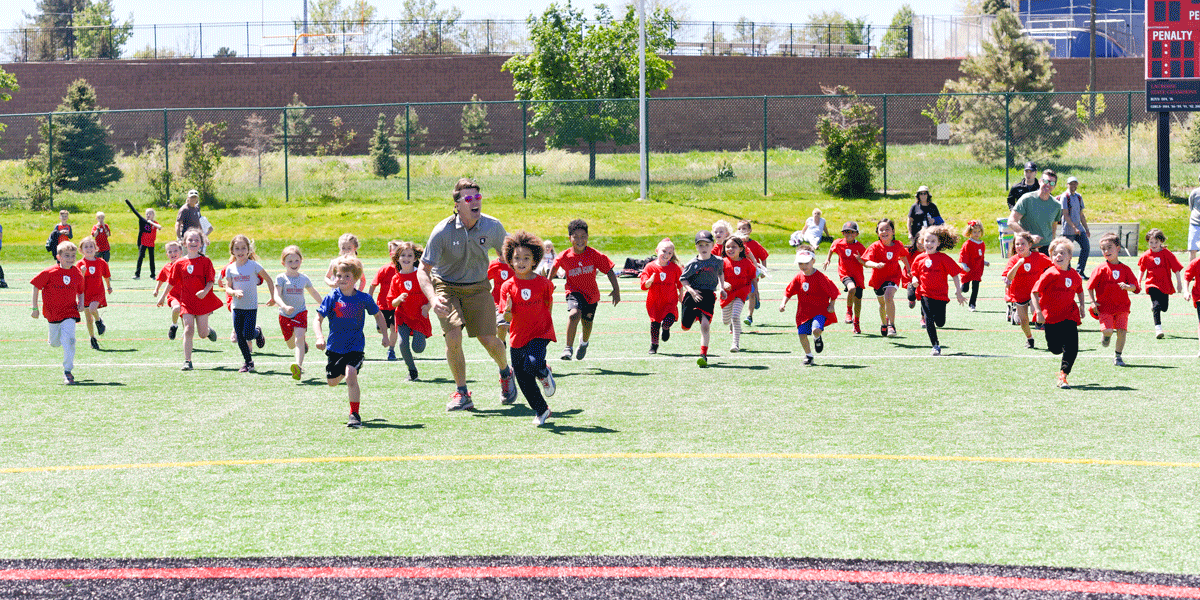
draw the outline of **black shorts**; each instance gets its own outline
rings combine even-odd
[[[709,290],[699,290],[701,297],[700,301],[694,301],[690,293],[683,293],[681,322],[684,328],[690,328],[691,324],[702,319],[700,317],[706,317],[711,321],[713,317],[716,297],[715,291]]]
[[[384,310],[382,308],[380,312],[384,315],[386,325],[389,329],[394,326],[395,322],[395,310]]]
[[[583,321],[593,322],[598,303],[587,303],[585,298],[581,292],[569,292],[566,297],[566,305],[569,312],[578,310]]]
[[[352,367],[357,371],[361,371],[364,359],[364,352],[360,351],[344,353],[344,354],[330,351],[326,351],[327,359],[326,374],[328,379],[335,379],[345,375],[347,366]]]
[[[873,290],[876,296],[880,296],[881,297],[885,295],[888,287],[897,288],[898,286],[896,282],[890,281],[884,281],[882,286]]]

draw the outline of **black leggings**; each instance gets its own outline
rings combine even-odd
[[[962,284],[961,292],[966,293],[970,287],[970,290],[969,306],[975,306],[977,300],[980,282],[977,279],[976,281],[966,282]]]
[[[932,346],[939,346],[939,339],[937,333],[936,328],[945,326],[947,301],[938,300],[927,297],[921,297],[922,310],[925,320],[925,327]]]
[[[237,344],[243,356],[245,362],[251,362],[251,356],[250,341],[257,337],[256,328],[256,321],[257,309],[233,309],[233,326],[236,334]]]
[[[525,346],[510,348],[510,363],[518,384],[528,403],[529,407],[538,415],[542,414],[549,408],[541,392],[541,384],[537,381],[537,377],[546,375],[549,371],[545,358],[549,339],[536,338],[529,341]]]
[[[157,275],[155,267],[154,250],[154,246],[143,246],[139,245],[139,254],[135,271],[135,276],[140,277],[143,260],[148,252],[149,259],[150,277],[156,277]]]
[[[1044,325],[1044,331],[1048,349],[1054,354],[1062,354],[1061,371],[1069,376],[1078,354],[1079,343],[1078,338],[1078,325],[1072,320],[1065,320],[1060,322]]]
[[[1154,325],[1161,326],[1161,314],[1169,309],[1169,295],[1154,287],[1151,287],[1146,289],[1152,303],[1152,310]]]

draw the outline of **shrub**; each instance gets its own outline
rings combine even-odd
[[[873,179],[874,170],[883,166],[883,153],[880,138],[882,130],[876,119],[874,106],[860,100],[853,91],[843,86],[832,89],[822,87],[826,94],[837,98],[826,103],[827,114],[820,117],[817,126],[818,137],[824,148],[824,159],[819,169],[818,182],[822,189],[832,194],[861,196],[874,191]]]

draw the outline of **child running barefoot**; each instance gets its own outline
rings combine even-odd
[[[1044,271],[1033,287],[1033,292],[1037,294],[1044,320],[1047,347],[1055,355],[1062,354],[1061,366],[1056,385],[1063,389],[1070,389],[1067,380],[1078,353],[1078,329],[1085,311],[1082,277],[1070,265],[1073,249],[1073,240],[1060,236],[1051,242],[1049,250],[1053,265]],[[1072,301],[1072,295],[1077,296],[1077,303]]]
[[[156,299],[167,281],[171,265],[182,256],[182,248],[179,242],[174,239],[165,244],[165,248],[169,261],[156,277],[157,284],[153,294]],[[167,301],[167,305],[171,310],[171,325],[168,331],[168,339],[172,341],[176,338],[180,313],[180,301],[178,295],[178,289],[172,291]]]
[[[551,310],[554,286],[549,280],[535,274],[534,269],[541,259],[543,249],[540,238],[519,229],[506,238],[503,249],[505,261],[515,271],[515,276],[506,281],[501,289],[501,303],[504,319],[510,323],[509,344],[512,366],[519,386],[535,416],[533,422],[536,426],[544,425],[552,413],[544,398],[554,396],[556,386],[551,370],[546,361],[546,349],[549,343],[556,340]]]
[[[1002,275],[1003,281],[1006,288],[1005,299],[1014,307],[1013,311],[1016,317],[1015,322],[1020,325],[1025,336],[1027,348],[1033,349],[1035,345],[1030,327],[1031,315],[1039,314],[1038,298],[1032,294],[1032,288],[1043,273],[1054,264],[1044,254],[1032,251],[1033,244],[1032,237],[1028,232],[1020,232],[1015,234],[1013,242],[1013,252]]]
[[[307,352],[306,333],[308,326],[308,314],[305,298],[305,292],[319,305],[323,300],[309,278],[299,271],[304,259],[299,246],[292,245],[283,249],[281,256],[281,264],[287,269],[275,278],[276,304],[279,308],[279,323],[285,343],[294,351],[295,360],[290,369],[293,380],[299,381],[303,372],[304,359]]]
[[[956,298],[960,305],[965,304],[966,300],[961,291],[959,276],[963,271],[960,265],[942,251],[954,248],[957,237],[947,225],[923,228],[917,236],[923,251],[915,257],[912,268],[913,275],[918,284],[918,293],[920,297],[926,330],[931,343],[933,356],[940,356],[941,348],[936,328],[945,326],[946,308],[949,302],[947,276],[953,280]]]
[[[255,340],[258,347],[262,348],[265,344],[265,338],[257,322],[258,299],[257,290],[259,283],[265,282],[269,293],[268,306],[275,306],[275,287],[268,273],[257,261],[251,242],[247,236],[238,234],[231,239],[229,250],[234,260],[226,268],[230,294],[232,298],[233,326],[237,336],[237,344],[245,363],[238,372],[243,373],[250,372],[255,369],[249,344],[250,340]]]
[[[853,324],[853,330],[856,335],[861,333],[860,322],[861,306],[864,284],[864,273],[863,266],[866,262],[861,258],[867,249],[857,240],[859,230],[856,222],[846,222],[842,229],[843,238],[833,241],[822,270],[826,269],[835,254],[839,259],[838,276],[847,294],[846,305],[846,320]]]
[[[1198,320],[1200,317],[1200,257],[1191,261],[1184,273],[1185,280],[1191,282],[1191,286],[1188,291],[1185,300],[1190,300],[1197,311]],[[1200,326],[1198,326],[1198,340],[1200,340]],[[1200,350],[1196,356],[1200,357]]]
[[[751,292],[753,283],[757,276],[757,269],[752,258],[748,257],[744,243],[741,238],[734,236],[726,239],[723,263],[724,294],[721,303],[723,314],[723,323],[729,326],[732,336],[731,353],[740,351],[740,339],[742,331],[741,312]]]
[[[879,305],[879,312],[881,320],[881,336],[896,337],[895,317],[896,311],[894,297],[897,289],[904,281],[909,267],[907,250],[902,243],[894,239],[895,225],[891,219],[885,218],[878,222],[877,227],[878,240],[869,246],[863,256],[865,266],[874,270],[868,284],[875,292]]]
[[[1109,233],[1102,236],[1098,244],[1106,261],[1095,268],[1087,287],[1093,306],[1092,313],[1099,321],[1102,328],[1101,346],[1109,347],[1111,336],[1116,332],[1116,340],[1114,366],[1125,366],[1122,355],[1126,339],[1128,318],[1131,306],[1129,293],[1138,293],[1140,290],[1136,276],[1131,268],[1119,262],[1120,238],[1116,233]]]
[[[96,335],[104,335],[106,329],[104,323],[99,314],[99,309],[107,306],[106,299],[106,293],[112,293],[111,276],[107,262],[97,257],[98,247],[95,241],[90,235],[81,240],[79,248],[84,257],[76,265],[84,276],[85,294],[85,313],[91,348],[95,350],[100,350]]]
[[[378,329],[384,329],[384,319],[372,296],[356,289],[356,284],[364,278],[361,262],[356,258],[347,256],[335,259],[334,270],[335,289],[323,299],[317,310],[316,344],[317,350],[325,350],[328,359],[326,368],[327,382],[330,387],[336,387],[344,378],[347,383],[350,408],[347,427],[357,429],[363,427],[359,413],[361,394],[358,375],[362,368],[365,348],[365,338],[363,331],[366,313],[374,315]],[[329,320],[330,332],[327,343],[323,329],[323,321]],[[381,343],[386,344],[386,339],[381,339]]]
[[[574,219],[567,226],[571,246],[558,256],[551,270],[551,280],[561,271],[566,273],[564,286],[569,318],[563,360],[571,360],[576,329],[582,321],[581,341],[575,358],[582,361],[587,351],[595,315],[600,299],[600,294],[596,281],[597,273],[606,273],[612,288],[610,295],[614,307],[620,302],[620,289],[613,262],[605,255],[589,247],[587,243],[589,235],[587,223],[581,219]]]
[[[976,305],[980,283],[982,279],[984,268],[991,265],[985,258],[986,245],[983,241],[983,226],[978,220],[970,220],[964,232],[966,239],[959,253],[958,262],[965,273],[962,278],[961,291],[965,294],[970,287],[970,296],[968,306],[968,310],[972,312],[976,311]]]
[[[710,330],[718,289],[722,300],[726,296],[723,279],[723,260],[712,255],[715,239],[712,232],[705,230],[697,233],[695,239],[697,256],[686,264],[681,273],[681,283],[684,293],[682,304],[682,329],[687,332],[695,321],[699,321],[701,326],[701,354],[696,363],[702,368],[708,366],[707,354],[710,338]]]
[[[745,219],[738,221],[736,236],[744,241],[747,255],[754,261],[757,269],[757,278],[752,282],[750,296],[747,301],[748,309],[748,315],[744,322],[748,326],[753,325],[753,313],[761,306],[760,289],[758,285],[758,280],[766,277],[766,264],[769,253],[761,244],[750,237],[752,233],[752,225],[750,221]]]
[[[217,338],[216,332],[208,326],[209,316],[223,305],[218,295],[211,292],[217,275],[210,259],[199,253],[204,243],[203,233],[193,227],[184,233],[184,245],[186,249],[186,256],[174,262],[171,266],[166,287],[160,296],[157,305],[162,307],[173,289],[179,288],[177,295],[181,305],[180,312],[184,327],[184,341],[183,346],[184,364],[180,370],[187,371],[193,370],[192,355],[194,339],[197,333],[215,342]]]
[[[1152,302],[1152,313],[1157,339],[1164,339],[1164,333],[1161,322],[1161,314],[1169,310],[1169,296],[1183,287],[1180,273],[1184,268],[1172,252],[1165,247],[1166,236],[1159,228],[1151,228],[1145,236],[1149,249],[1140,257],[1137,264],[1140,270],[1139,281],[1145,289]],[[1175,282],[1172,286],[1171,276],[1172,272]]]
[[[77,249],[73,242],[66,241],[57,246],[56,264],[42,271],[30,281],[33,287],[32,304],[32,318],[37,319],[39,315],[38,292],[42,294],[43,313],[49,325],[48,343],[53,347],[62,347],[64,352],[63,365],[64,384],[73,385],[75,380],[72,374],[76,343],[75,328],[80,319],[80,312],[84,310],[84,277],[75,264]]]
[[[338,256],[331,260],[325,276],[325,283],[331,287],[336,287],[336,275],[335,268],[338,263],[339,259],[346,257],[357,258],[360,245],[358,239],[354,234],[348,233],[343,233],[338,240],[338,246],[339,252]],[[360,281],[356,283],[355,289],[361,291],[366,288],[366,279],[364,274]]]
[[[380,267],[373,279],[367,293],[373,295],[378,286],[379,293],[375,300],[383,313],[387,327],[381,333],[384,337],[388,347],[387,361],[397,361],[394,348],[396,341],[392,336],[395,320],[394,310],[389,293],[391,286],[391,282],[396,273],[396,267],[391,258],[400,242],[396,240],[388,241],[388,260],[384,266]]]
[[[409,372],[408,381],[418,381],[418,374],[413,353],[422,353],[426,346],[426,340],[433,335],[429,313],[431,306],[428,300],[421,291],[417,276],[417,267],[424,250],[421,246],[410,242],[400,242],[392,256],[392,260],[397,269],[397,275],[393,278],[389,294],[395,313],[395,330],[390,338],[400,346],[401,354]]]
[[[641,288],[647,291],[646,308],[651,321],[650,328],[651,339],[650,354],[656,354],[659,346],[660,332],[662,341],[668,341],[670,337],[670,326],[679,319],[678,307],[682,285],[680,279],[682,271],[675,253],[675,246],[669,238],[663,238],[656,247],[656,259],[647,264],[640,276]]]
[[[823,351],[824,345],[822,333],[827,326],[837,322],[835,311],[836,299],[840,292],[828,277],[814,268],[815,258],[811,245],[807,243],[800,243],[795,259],[800,271],[787,286],[783,300],[778,310],[783,313],[789,300],[793,296],[797,297],[796,327],[805,356],[804,365],[814,365],[813,348],[819,353]],[[809,335],[815,336],[810,348]]]

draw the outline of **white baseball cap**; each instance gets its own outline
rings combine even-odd
[[[796,264],[804,264],[812,261],[816,258],[813,252],[806,250],[801,250],[797,252],[795,259]]]
[[[1068,184],[1073,183],[1078,183],[1078,181],[1076,177],[1072,176],[1067,178],[1067,182]]]

